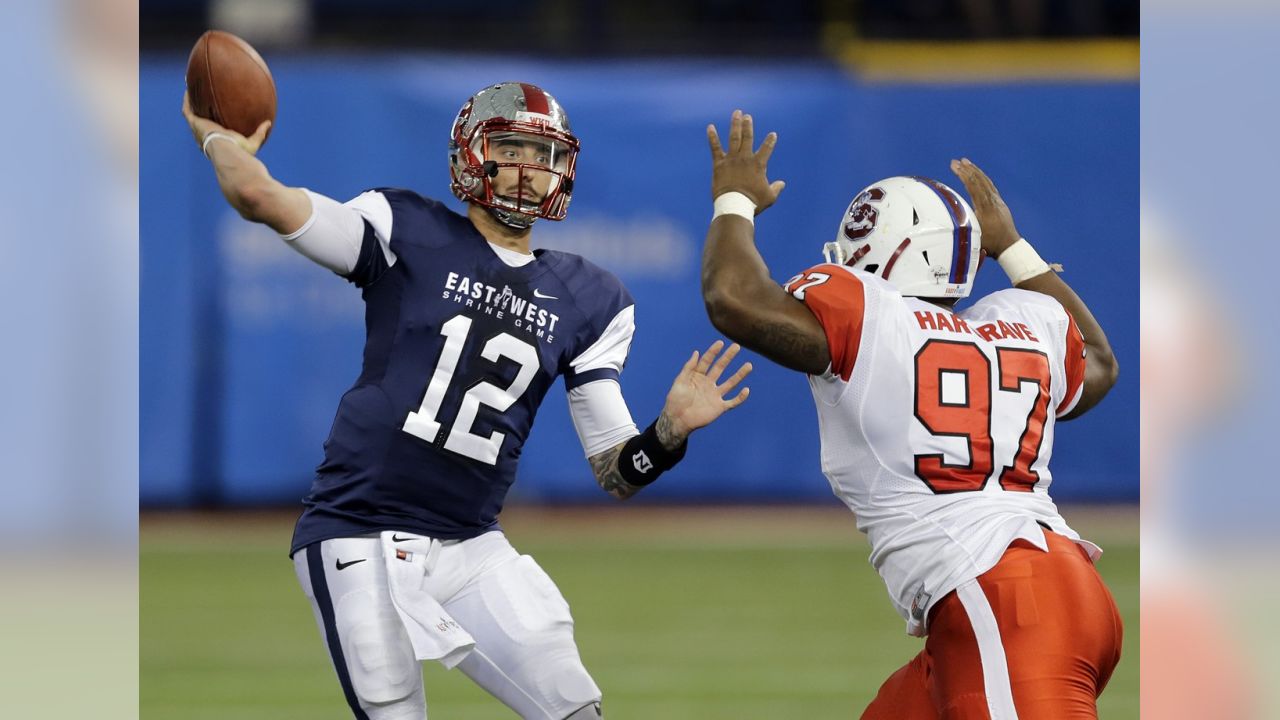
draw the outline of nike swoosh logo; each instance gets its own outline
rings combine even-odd
[[[408,537],[401,537],[397,534],[393,534],[393,542],[401,542],[416,539],[416,538],[412,536]]]
[[[535,289],[532,294],[537,298],[544,299],[559,299],[558,297],[554,296],[547,295],[540,292],[539,290]]]
[[[339,559],[335,558],[336,569],[340,571],[355,564],[357,564],[365,561],[368,559],[360,559],[344,563]]]

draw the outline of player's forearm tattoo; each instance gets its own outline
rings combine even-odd
[[[687,439],[687,435],[681,435],[675,432],[673,428],[673,422],[665,411],[660,414],[655,426],[655,431],[659,440],[663,447],[669,451],[674,451],[682,445]]]
[[[641,488],[627,483],[621,474],[618,464],[618,459],[625,445],[619,444],[613,448],[594,455],[589,458],[593,471],[601,488],[618,499],[625,500],[636,494]]]
[[[776,361],[789,367],[826,366],[829,362],[826,349],[818,339],[788,324],[780,323],[758,322],[754,327],[751,342],[740,340],[745,345]]]

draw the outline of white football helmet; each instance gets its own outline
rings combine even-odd
[[[981,230],[973,211],[962,196],[946,185],[930,178],[898,176],[879,181],[861,191],[850,204],[841,222],[835,241],[824,244],[823,252],[827,262],[845,265],[879,275],[898,288],[903,295],[930,298],[962,298],[968,296],[981,261]]]

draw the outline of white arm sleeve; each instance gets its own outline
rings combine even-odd
[[[305,224],[293,233],[281,236],[286,243],[311,260],[343,276],[349,275],[354,269],[359,258],[364,236],[364,222],[366,219],[373,228],[389,267],[394,264],[396,258],[390,247],[392,216],[390,205],[382,194],[374,191],[367,192],[343,205],[332,198],[304,189],[312,204],[312,214]]]
[[[611,379],[603,379],[586,383],[568,391],[568,398],[571,416],[587,458],[609,449],[639,434],[622,394],[618,381]]]

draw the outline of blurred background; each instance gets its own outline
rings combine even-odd
[[[1280,386],[1270,369],[1280,349],[1273,313],[1274,284],[1267,261],[1276,235],[1243,209],[1270,207],[1271,170],[1280,157],[1269,118],[1280,108],[1280,87],[1263,80],[1280,61],[1280,8],[1275,3],[1232,0],[1207,13],[1199,2],[1167,2],[1144,7],[1143,25],[1141,462],[1142,466],[1142,708],[1151,717],[1280,718],[1280,624],[1271,610],[1280,598],[1280,537],[1274,517],[1280,486],[1263,466],[1280,420]],[[1199,204],[1211,187],[1223,187],[1227,203]]]
[[[445,153],[450,125],[463,100],[486,84],[509,79],[539,84],[561,100],[583,145],[573,203],[566,222],[537,224],[533,244],[579,253],[618,274],[637,300],[637,336],[621,383],[638,423],[653,418],[682,359],[716,337],[701,307],[697,265],[711,208],[705,126],[741,107],[780,138],[770,175],[789,184],[781,200],[756,223],[759,247],[779,281],[816,263],[857,190],[884,176],[918,173],[956,184],[947,162],[967,155],[994,177],[1023,232],[1092,306],[1125,370],[1103,405],[1057,430],[1053,493],[1070,522],[1109,550],[1100,566],[1129,623],[1125,661],[1103,700],[1103,718],[1137,718],[1139,425],[1139,97],[1137,0],[685,1],[494,0],[481,6],[421,0],[146,0],[140,4],[139,113],[140,138],[139,495],[142,515],[142,708],[146,717],[342,717],[341,696],[285,556],[287,540],[339,398],[358,373],[364,332],[359,291],[289,250],[267,229],[243,222],[227,205],[179,113],[188,49],[208,27],[236,32],[259,47],[276,80],[280,114],[261,157],[278,179],[345,200],[372,186],[402,186],[449,202]],[[919,650],[893,613],[849,513],[836,501],[820,471],[816,419],[803,378],[755,358],[750,402],[696,437],[681,468],[622,508],[597,489],[558,391],[549,394],[525,450],[503,524],[516,547],[537,557],[572,602],[585,658],[604,690],[611,717],[722,718],[856,716],[883,680]],[[457,674],[427,668],[433,717],[498,717],[501,711]],[[981,274],[975,296],[1008,286],[993,263]],[[610,611],[639,597],[647,607],[624,619]]]
[[[133,0],[61,0],[0,3],[0,87],[5,88],[0,133],[9,139],[0,168],[0,249],[9,271],[0,286],[0,451],[5,470],[0,508],[0,563],[5,569],[4,592],[0,594],[0,689],[0,716],[136,718],[138,665],[137,571],[138,385],[138,10]],[[76,692],[66,692],[68,678],[75,678]]]

